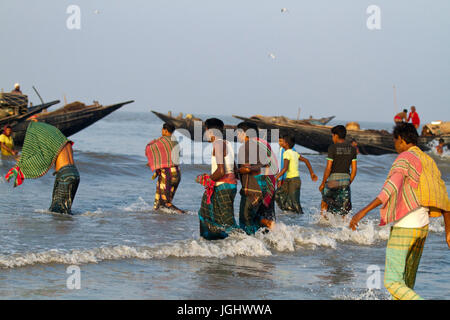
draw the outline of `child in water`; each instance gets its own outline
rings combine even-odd
[[[280,209],[284,211],[290,211],[303,214],[303,211],[300,202],[300,194],[301,182],[298,168],[299,160],[305,163],[310,173],[312,181],[317,181],[318,179],[313,170],[309,161],[291,148],[295,146],[294,140],[290,135],[284,135],[279,140],[279,145],[286,150],[283,155],[283,168],[276,177],[278,184],[278,188],[275,196],[275,200]],[[286,177],[283,182],[278,181],[286,172]]]

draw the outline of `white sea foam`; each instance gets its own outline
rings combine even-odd
[[[367,289],[361,290],[354,290],[353,288],[351,293],[347,293],[346,290],[335,296],[332,298],[339,300],[391,300],[391,296],[389,294],[386,290]]]
[[[301,247],[310,245],[314,247],[317,246],[336,248],[336,241],[320,234],[316,232],[316,230],[295,225],[286,225],[280,222],[279,221],[271,232],[265,233],[259,231],[255,236],[263,242],[269,247],[276,251],[283,252],[292,252]]]
[[[153,205],[148,203],[141,197],[139,197],[137,201],[126,207],[122,207],[121,210],[123,210],[127,212],[137,212],[139,213],[154,212]],[[158,208],[158,213],[169,214],[173,214],[178,215],[179,213],[174,210],[171,210],[167,208],[160,208],[159,210]],[[193,215],[197,215],[197,212],[191,211],[187,211],[183,214]]]
[[[278,221],[271,232],[258,231],[254,236],[248,236],[241,230],[231,233],[227,239],[218,241],[209,241],[202,239],[192,239],[176,241],[169,243],[150,246],[139,246],[119,245],[88,249],[60,250],[55,249],[39,252],[19,253],[7,255],[0,255],[0,267],[7,268],[14,268],[37,264],[82,264],[97,263],[107,260],[138,259],[162,259],[170,257],[186,258],[193,257],[224,258],[240,256],[249,257],[269,256],[276,252],[294,252],[301,249],[313,249],[320,247],[335,249],[339,246],[339,242],[348,242],[365,245],[372,245],[378,241],[387,240],[389,235],[389,227],[380,227],[372,220],[361,221],[357,231],[352,231],[348,226],[349,217],[343,220],[339,217],[329,219],[326,223],[314,217],[310,226],[288,225]],[[432,223],[432,229],[442,231],[443,227],[441,222],[437,221]],[[87,212],[82,215],[102,214],[101,208],[93,213]]]
[[[51,215],[56,217],[60,217],[66,219],[70,219],[74,216],[69,214],[64,214],[50,211],[47,209],[34,209],[34,212],[37,213],[45,215]]]
[[[139,197],[137,201],[126,207],[122,208],[124,211],[131,212],[146,212],[153,211],[153,204],[149,204],[141,197]]]
[[[430,232],[443,233],[445,230],[444,220],[443,217],[439,217],[435,218],[430,218],[429,230]]]
[[[260,256],[269,256],[273,253],[259,240],[254,237],[241,234],[234,234],[223,241],[208,241],[201,239],[194,239],[178,241],[172,243],[153,246],[130,246],[124,245],[112,246],[82,250],[76,249],[70,251],[54,249],[40,252],[35,252],[7,255],[0,255],[0,267],[7,268],[14,268],[37,264],[84,264],[97,263],[107,260],[138,259],[163,259],[169,257],[177,257],[181,258],[194,257],[206,257],[223,258],[239,256],[255,257]]]
[[[7,268],[13,268],[36,264],[82,264],[97,263],[107,260],[138,259],[162,259],[170,257],[186,258],[193,257],[225,258],[239,256],[252,257],[271,256],[273,251],[284,252],[291,252],[305,246],[322,246],[336,248],[336,241],[324,235],[317,235],[314,230],[297,226],[288,226],[282,223],[278,223],[272,232],[264,233],[260,231],[254,236],[249,236],[241,231],[232,232],[227,239],[218,241],[209,241],[202,239],[193,239],[177,241],[170,243],[151,246],[136,246],[120,245],[89,249],[59,250],[54,249],[40,252],[34,252],[9,255],[0,255],[0,267]]]
[[[80,216],[89,217],[101,217],[105,216],[105,212],[100,208],[97,208],[97,210],[90,212],[92,211],[87,211],[81,214]]]
[[[338,215],[330,214],[326,214],[326,220],[318,212],[310,216],[310,225],[317,227],[316,232],[320,235],[326,238],[330,238],[340,242],[350,242],[363,245],[372,245],[379,241],[386,241],[389,237],[389,226],[379,227],[377,222],[367,217],[359,222],[356,232],[349,228],[349,224],[351,220],[351,216],[347,216],[343,217]]]

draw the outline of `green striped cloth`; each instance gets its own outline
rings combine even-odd
[[[46,174],[55,162],[58,155],[68,142],[70,142],[61,132],[58,128],[48,124],[40,122],[30,122],[26,134],[22,150],[22,154],[18,163],[18,166],[22,172],[25,178],[38,178]]]

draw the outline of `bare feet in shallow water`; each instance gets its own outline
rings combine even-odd
[[[262,219],[261,222],[261,224],[265,226],[270,230],[272,230],[274,228],[275,224],[275,222],[271,220],[266,219]]]

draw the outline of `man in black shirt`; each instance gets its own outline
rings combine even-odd
[[[347,131],[344,126],[338,125],[331,129],[333,143],[328,150],[327,165],[324,173],[323,180],[319,188],[322,194],[321,213],[325,218],[324,213],[328,211],[335,214],[338,213],[344,216],[352,209],[351,200],[350,185],[353,181],[357,172],[357,153],[356,148],[349,143],[345,141]]]

